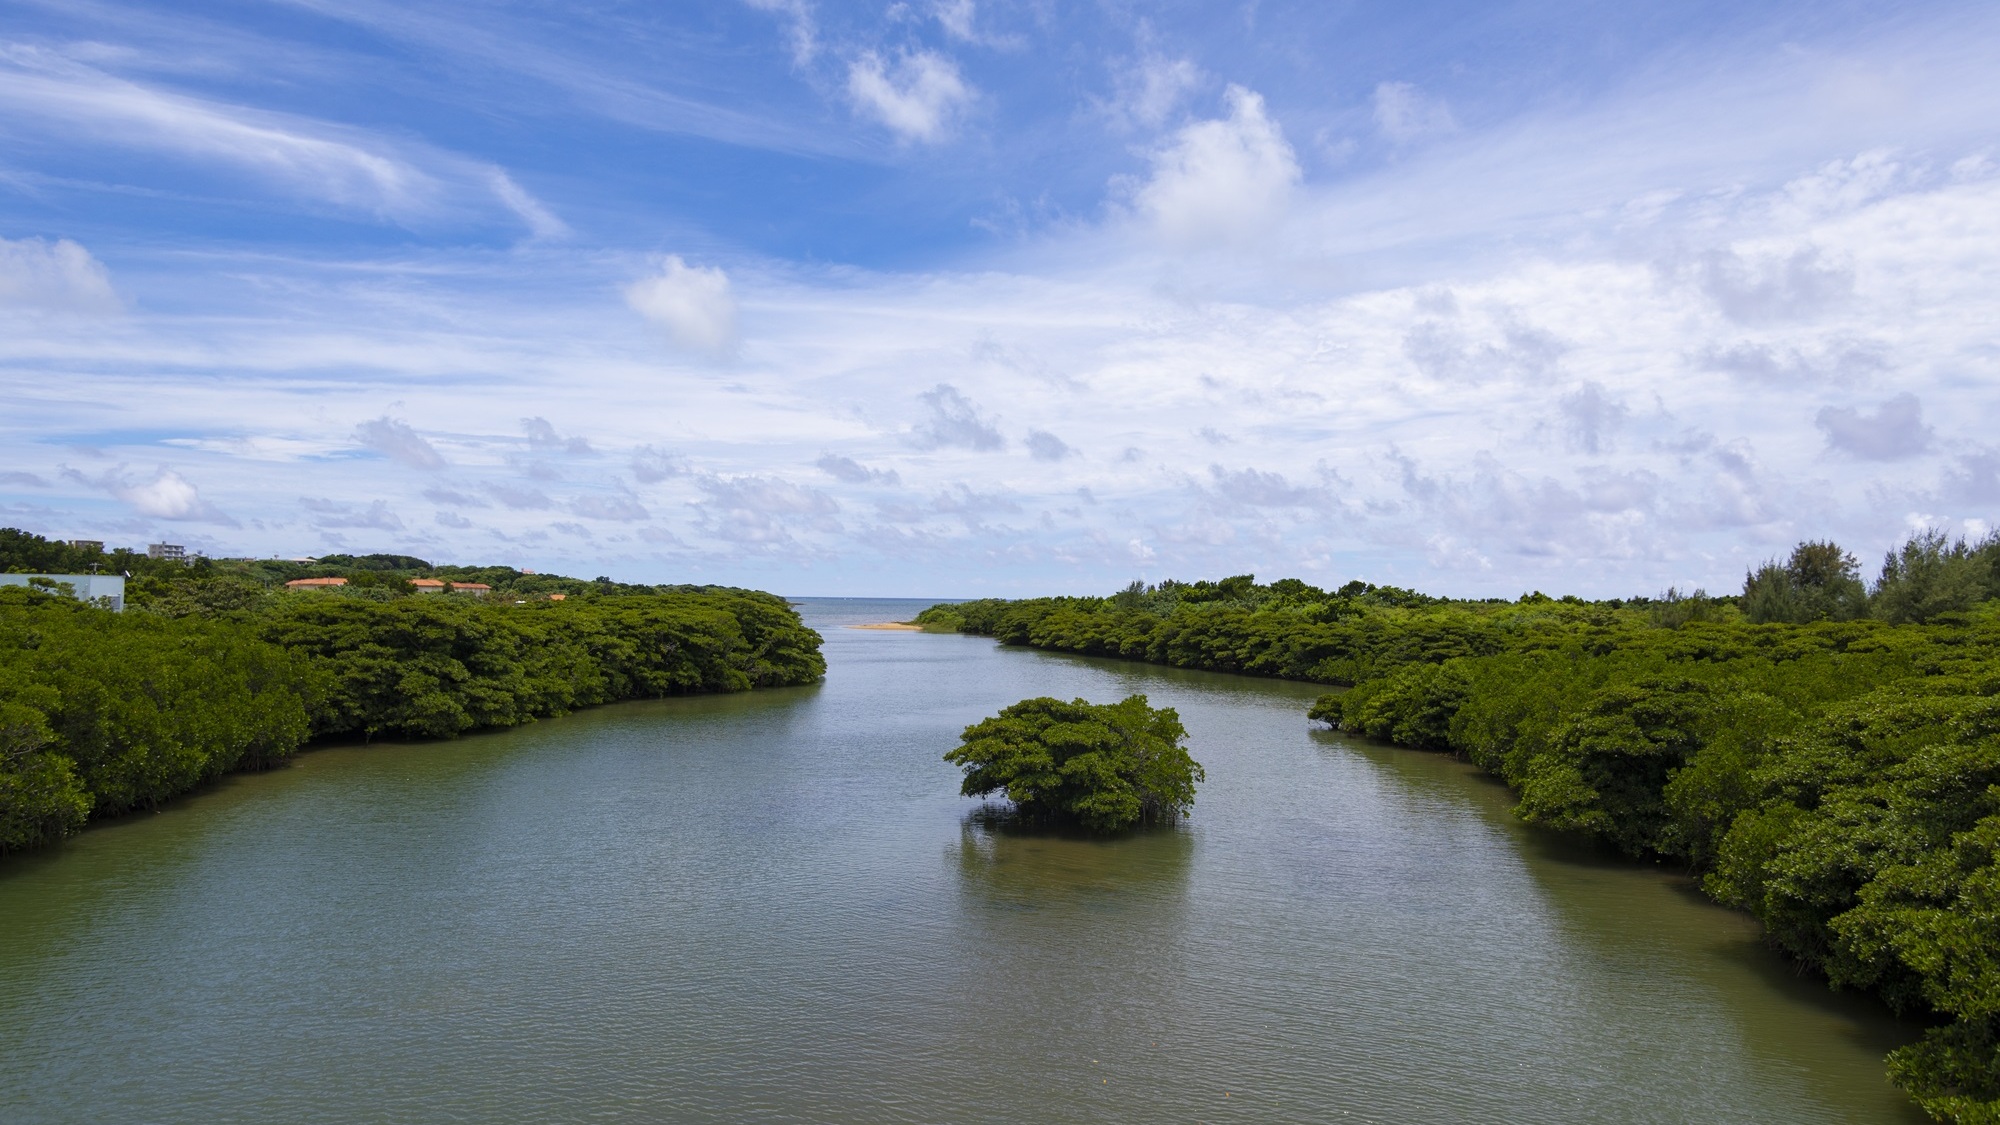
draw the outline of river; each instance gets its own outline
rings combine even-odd
[[[1765,952],[1749,919],[1707,903],[1677,874],[1584,852],[1513,820],[1506,790],[1450,758],[1359,743],[1306,723],[1315,687],[1004,649],[984,639],[848,629],[845,625],[910,617],[923,603],[811,600],[801,610],[827,638],[828,679],[819,687],[619,705],[451,743],[326,748],[0,866],[0,1119],[9,1122],[1224,1122],[1921,1122],[1883,1076],[1882,1054],[1914,1035],[1865,1000],[1834,995]],[[1136,691],[1178,709],[1208,775],[1189,823],[1107,842],[984,828],[942,756],[965,725],[1029,695],[1115,700]]]

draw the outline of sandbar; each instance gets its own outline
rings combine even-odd
[[[923,626],[912,623],[887,622],[883,623],[860,624],[847,626],[853,629],[895,631],[923,631]]]

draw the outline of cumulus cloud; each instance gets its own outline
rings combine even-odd
[[[201,496],[197,487],[173,469],[162,467],[151,480],[138,483],[117,482],[111,485],[110,491],[142,515],[165,520],[196,522],[209,522],[235,526],[237,521],[218,510]]]
[[[973,90],[963,81],[954,62],[933,52],[921,50],[905,53],[888,63],[876,52],[865,52],[849,66],[848,92],[857,107],[891,129],[903,140],[931,142],[944,138],[955,115],[973,97]]]
[[[60,312],[105,313],[118,311],[120,303],[103,265],[79,244],[66,239],[51,243],[41,239],[0,240],[0,308],[18,307]]]
[[[1910,457],[1925,451],[1933,440],[1934,430],[1923,422],[1920,402],[1914,394],[1905,393],[1882,402],[1871,411],[1848,407],[1830,407],[1820,410],[1815,419],[1829,446],[1862,460],[1889,461]]]
[[[594,452],[587,439],[579,436],[563,438],[549,421],[540,417],[522,418],[521,423],[530,447],[537,450],[558,451],[577,456],[591,456]]]
[[[963,481],[935,493],[928,502],[888,501],[877,504],[877,515],[884,523],[912,527],[931,523],[941,516],[952,516],[967,529],[980,530],[989,529],[988,517],[1021,512],[1022,508],[1017,499],[998,491],[977,491]]]
[[[1946,472],[1944,480],[1944,495],[1951,500],[1979,504],[2000,504],[2000,449],[1988,448],[1959,456]]]
[[[728,352],[736,342],[737,305],[727,275],[719,268],[690,266],[676,254],[664,258],[659,274],[636,282],[626,288],[624,297],[631,308],[664,329],[675,343],[691,350],[719,354]]]
[[[1134,201],[1137,208],[1172,244],[1189,247],[1228,241],[1267,230],[1284,215],[1302,175],[1295,154],[1277,123],[1267,117],[1262,96],[1234,84],[1227,89],[1228,118],[1194,122],[1180,129],[1168,144],[1153,154],[1153,176],[1138,189]]]
[[[1579,389],[1562,397],[1559,403],[1566,439],[1571,449],[1593,455],[1608,451],[1611,436],[1624,422],[1629,412],[1625,405],[1607,392],[1603,385],[1594,381],[1586,381]]]
[[[1551,333],[1512,322],[1502,324],[1494,336],[1474,333],[1453,323],[1427,319],[1408,330],[1402,340],[1402,353],[1422,374],[1441,381],[1476,382],[1505,378],[1536,379],[1551,374],[1570,345]]]
[[[1377,86],[1372,97],[1373,118],[1382,135],[1394,144],[1403,145],[1456,132],[1458,126],[1445,100],[1427,95],[1409,82],[1384,82]]]
[[[1295,485],[1280,473],[1247,468],[1228,471],[1218,464],[1210,464],[1210,473],[1216,494],[1237,506],[1278,508],[1320,506],[1328,499],[1321,489]]]
[[[1026,440],[1026,444],[1032,457],[1037,460],[1055,462],[1075,454],[1075,450],[1056,435],[1043,430],[1031,430]]]
[[[1746,325],[1761,325],[1809,319],[1818,316],[1853,294],[1855,279],[1851,267],[1828,263],[1817,247],[1803,247],[1788,254],[1742,255],[1730,249],[1713,250],[1699,257],[1694,270],[1696,283],[1727,319]]]
[[[940,383],[933,389],[919,396],[929,409],[929,417],[914,429],[912,436],[920,448],[956,447],[981,452],[995,451],[1005,447],[1005,441],[994,422],[982,414],[973,402],[951,384]]]
[[[1710,345],[1695,355],[1696,362],[1706,369],[1733,375],[1748,382],[1774,385],[1853,384],[1890,369],[1886,348],[1869,342],[1837,341],[1814,352],[1797,347],[1778,347],[1765,343],[1745,342],[1727,346]]]
[[[300,497],[300,504],[311,516],[313,524],[320,528],[368,528],[389,531],[402,531],[405,525],[388,507],[385,501],[378,499],[363,507],[324,498]]]
[[[705,529],[720,538],[749,546],[770,546],[793,543],[795,531],[837,532],[840,526],[834,515],[841,509],[832,497],[817,489],[762,475],[706,476],[697,481],[706,498],[696,506]]]
[[[645,445],[634,450],[631,462],[631,470],[635,478],[644,483],[652,484],[686,474],[689,470],[686,459],[677,453]]]
[[[474,525],[470,520],[455,512],[444,510],[436,513],[435,522],[440,526],[456,530],[471,529]]]
[[[363,445],[402,465],[420,470],[438,470],[446,467],[446,462],[430,443],[404,422],[392,419],[386,416],[359,424],[356,428],[356,437]]]
[[[837,479],[850,484],[876,484],[895,485],[900,483],[899,474],[894,470],[872,469],[851,458],[833,454],[829,452],[818,458],[814,463],[820,470]]]
[[[650,513],[633,497],[621,494],[608,496],[591,495],[580,498],[573,503],[571,509],[574,514],[593,519],[624,522],[643,521],[651,518]]]
[[[422,495],[436,503],[464,507],[484,508],[488,506],[484,501],[475,496],[444,487],[432,487],[425,490]]]
[[[524,486],[503,482],[489,482],[484,488],[507,508],[519,510],[545,510],[555,507],[554,503],[546,494],[531,486]]]

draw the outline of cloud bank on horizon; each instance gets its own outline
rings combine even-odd
[[[1510,6],[1179,5],[1150,12],[976,0],[851,5],[811,0],[726,0],[607,18],[492,5],[217,1],[184,8],[0,0],[0,381],[0,521],[60,538],[182,542],[216,555],[383,550],[646,580],[738,582],[802,593],[933,595],[1102,591],[1132,579],[1254,573],[1336,584],[1355,577],[1465,595],[1733,588],[1747,564],[1828,535],[1871,559],[1916,526],[1980,535],[2000,522],[2000,44],[2000,13],[1983,4],[1836,5]]]

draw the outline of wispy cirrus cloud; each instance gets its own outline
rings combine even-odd
[[[0,42],[0,106],[6,106],[16,129],[35,129],[46,143],[83,144],[151,152],[230,170],[292,196],[403,223],[438,221],[459,210],[498,207],[518,217],[536,236],[554,237],[567,229],[553,213],[496,166],[401,143],[393,143],[353,127],[199,97],[124,78],[52,48]]]

